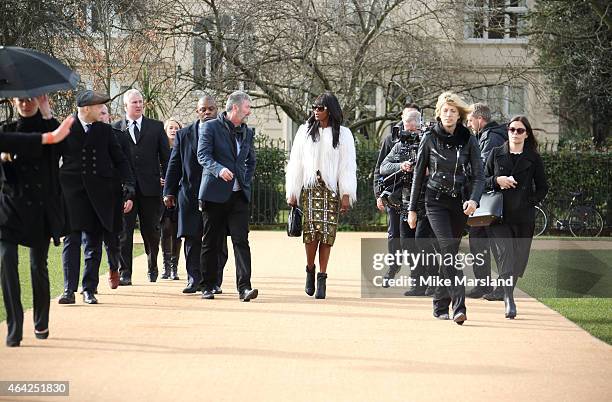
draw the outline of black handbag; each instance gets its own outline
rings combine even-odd
[[[292,206],[288,216],[287,229],[287,235],[290,237],[298,237],[302,235],[302,217],[303,215],[301,210],[297,207]]]
[[[481,198],[479,207],[477,209],[472,215],[468,217],[467,224],[472,227],[479,227],[488,226],[503,219],[503,196],[501,192],[489,192],[483,194]]]

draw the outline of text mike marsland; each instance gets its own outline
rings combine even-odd
[[[379,287],[387,286],[392,287],[408,287],[421,286],[428,287],[449,286],[453,285],[454,280],[454,286],[469,286],[473,287],[478,286],[492,286],[496,287],[501,286],[513,286],[513,278],[502,279],[502,278],[495,279],[490,277],[480,279],[463,277],[459,278],[444,278],[436,276],[414,278],[404,275],[391,279],[379,275],[372,278],[372,282],[374,286]]]

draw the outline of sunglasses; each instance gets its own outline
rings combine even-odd
[[[312,106],[312,110],[315,111],[322,112],[326,110],[327,110],[327,108],[326,106],[313,104]]]
[[[520,135],[524,134],[526,131],[526,129],[524,128],[519,128],[509,127],[508,130],[509,133],[513,133],[515,132]]]
[[[196,110],[199,112],[203,112],[207,111],[207,110],[212,112],[216,110],[216,107],[211,106],[207,107],[202,107]]]

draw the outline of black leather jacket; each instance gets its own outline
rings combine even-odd
[[[441,192],[456,197],[463,197],[464,187],[471,183],[471,193],[467,198],[479,203],[484,187],[483,164],[480,157],[480,149],[476,138],[470,134],[469,130],[461,124],[458,124],[453,135],[448,135],[439,121],[432,129],[424,134],[420,144],[413,179],[409,210],[416,211],[420,188],[425,177],[426,169],[429,168],[429,179],[427,183],[427,188],[432,190]],[[471,171],[471,176],[466,175],[466,171]]]

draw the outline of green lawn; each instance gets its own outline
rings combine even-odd
[[[56,247],[52,245],[49,250],[48,260],[49,274],[49,278],[52,298],[59,296],[63,291],[63,274],[61,260],[61,256],[62,246]],[[29,248],[19,246],[19,274],[21,286],[21,298],[24,309],[32,308],[32,296],[29,257]],[[0,288],[0,322],[6,320],[6,312],[3,300],[1,296],[2,292]],[[108,270],[108,265],[105,252],[104,250],[100,270],[100,274],[105,274]],[[135,257],[144,253],[144,246],[141,244],[134,244],[133,252]],[[101,285],[106,286],[106,283],[101,280]],[[81,275],[83,269],[81,266]]]
[[[612,249],[608,250],[532,250],[526,273],[518,282],[519,288],[572,321],[596,337],[612,345]]]

